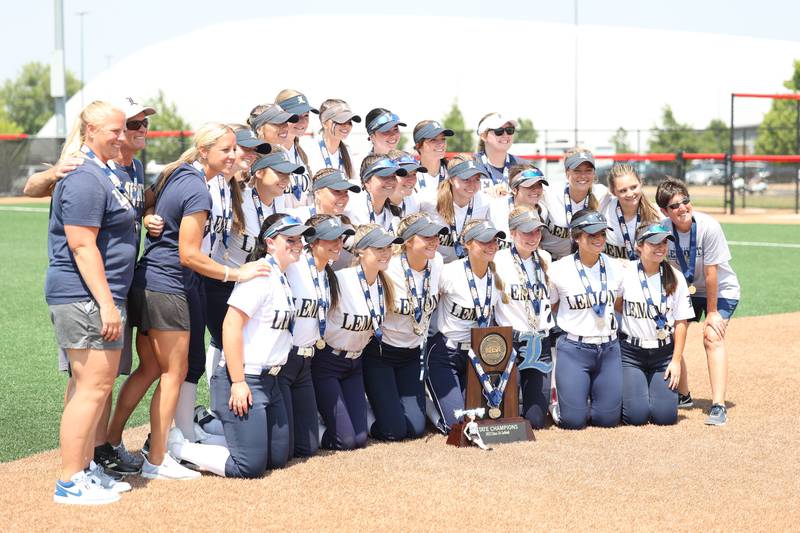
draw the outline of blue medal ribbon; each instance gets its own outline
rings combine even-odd
[[[498,181],[494,176],[492,169],[497,168],[492,166],[487,157],[485,152],[480,152],[481,160],[488,173],[493,185],[497,185]],[[503,170],[503,174],[504,182],[508,184],[509,176],[509,170],[511,166],[511,160],[509,155],[507,153],[505,160]]]
[[[572,209],[572,201],[569,192],[569,185],[566,185],[564,191],[564,201],[566,217],[566,224],[569,228],[573,214]],[[584,200],[582,209],[585,209],[589,207],[589,196],[588,193]]]
[[[617,217],[623,238],[625,250],[629,260],[634,261],[639,258],[629,234],[627,224],[624,218],[619,201],[617,201],[616,210]],[[640,221],[640,215],[638,210],[637,210],[635,227],[638,228]]]
[[[294,305],[292,293],[287,280],[284,274],[280,269],[275,259],[271,256],[267,255],[266,258],[267,261],[273,269],[274,272],[280,275],[280,281],[284,291],[290,311],[289,326],[288,328],[290,333],[293,334],[296,315],[296,311]]]
[[[380,344],[382,337],[382,332],[381,327],[385,314],[384,290],[379,276],[375,277],[378,291],[380,314],[376,314],[370,293],[370,289],[364,272],[360,264],[356,266],[356,270],[359,280],[373,324],[374,332],[376,339]]]
[[[257,191],[255,185],[251,189],[251,194],[254,207],[256,211],[259,222],[259,231],[263,224],[265,217],[263,209],[263,204]],[[272,208],[273,212],[272,214],[276,214],[275,213],[274,199]]]
[[[424,380],[425,369],[424,360],[427,344],[427,324],[430,317],[430,313],[426,313],[424,308],[430,291],[430,285],[431,267],[429,262],[427,262],[424,270],[421,296],[418,296],[416,284],[412,271],[408,263],[407,255],[404,251],[400,257],[401,265],[404,270],[408,298],[412,307],[412,311],[411,315],[413,324],[412,329],[415,334],[422,337],[422,342],[420,348],[420,381]]]
[[[654,319],[658,330],[664,330],[666,327],[667,316],[666,318],[667,306],[666,308],[667,298],[666,291],[664,285],[664,277],[663,272],[664,266],[663,262],[659,267],[659,279],[661,290],[660,304],[657,308],[652,299],[644,270],[641,261],[637,261],[637,267],[640,284],[648,307],[648,312],[651,308],[656,310]]]
[[[542,281],[543,277],[543,270],[539,261],[538,255],[534,252],[531,257],[533,265],[533,271],[534,279],[532,282],[522,260],[514,244],[511,248],[512,257],[517,267],[520,281],[524,284],[525,290],[524,298],[531,302],[536,317],[539,317],[541,309],[541,302],[535,295],[534,287],[538,287],[547,298],[547,290]]]
[[[475,310],[478,327],[488,327],[492,312],[492,305],[491,307],[493,277],[491,268],[487,268],[486,279],[486,292],[483,307],[481,305],[474,276],[472,271],[470,262],[468,256],[464,263],[464,268]]]
[[[460,259],[467,255],[466,250],[457,231],[456,227],[455,212],[454,214],[454,220],[452,224],[450,224],[450,233],[453,237],[454,251],[457,258]],[[473,213],[474,201],[474,196],[469,202],[462,226],[462,230],[471,219]]]
[[[332,159],[330,154],[324,142],[324,139],[320,139],[318,142],[321,154],[325,163],[326,168],[334,168],[332,164]],[[343,161],[341,155],[339,157],[339,163],[338,167],[341,172],[344,172],[344,168]]]
[[[111,182],[113,187],[119,192],[135,211],[135,203],[128,193],[124,186],[116,175],[108,165],[108,164],[102,162],[88,146],[84,145],[81,149],[89,159],[100,167]]]
[[[373,207],[371,194],[365,189],[365,194],[368,212],[369,218],[370,223],[376,223],[377,216]],[[380,225],[387,230],[391,230],[391,220],[388,226],[386,224],[387,218],[387,210],[385,206],[381,215],[383,219]]]
[[[693,216],[690,232],[689,259],[688,265],[680,244],[680,240],[677,229],[673,223],[672,228],[672,232],[675,239],[674,244],[676,253],[676,257],[686,281],[690,284],[693,283],[697,252],[697,224]]]
[[[306,257],[307,262],[317,297],[317,308],[318,324],[320,339],[323,339],[326,328],[326,316],[330,300],[330,289],[327,274],[323,269],[322,276],[317,268],[312,254],[307,252]],[[324,286],[324,292],[319,278],[322,277]]]
[[[590,281],[580,260],[579,252],[575,252],[574,256],[574,262],[580,278],[584,286],[585,292],[590,302],[594,312],[598,318],[604,318],[606,307],[608,303],[607,290],[607,274],[602,254],[598,258],[600,269],[601,291],[599,296],[594,292]]]
[[[479,359],[471,347],[468,352],[468,356],[484,390],[483,393],[489,407],[495,408],[499,408],[503,400],[504,392],[514,365],[515,358],[513,354],[509,357],[505,368],[501,375],[497,386],[494,386],[491,382],[490,376],[485,372]]]
[[[226,197],[226,190],[224,177],[220,175],[216,177],[220,192],[222,216],[223,216],[222,233],[222,241],[223,247],[227,250],[228,246],[229,228],[229,223],[232,219],[232,202],[229,203]],[[211,249],[213,249],[216,238],[216,232],[212,231],[210,236],[211,242]]]

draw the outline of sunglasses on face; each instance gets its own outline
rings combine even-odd
[[[493,132],[496,136],[500,136],[504,133],[508,134],[509,135],[513,135],[515,132],[515,127],[511,126],[507,127],[502,127],[494,129],[490,129],[489,131]]]
[[[676,210],[682,205],[686,205],[690,203],[690,199],[688,196],[678,202],[670,204],[669,203],[667,207],[672,210]]]
[[[145,118],[141,120],[128,120],[126,123],[126,128],[129,130],[139,130],[142,126],[147,129],[149,126],[149,119]]]

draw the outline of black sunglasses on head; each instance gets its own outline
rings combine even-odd
[[[143,126],[147,129],[149,126],[149,119],[145,118],[141,120],[128,120],[126,123],[126,128],[129,130],[139,130]]]
[[[507,127],[502,127],[494,129],[490,129],[496,136],[500,136],[504,133],[508,134],[509,135],[513,135],[515,132],[515,127],[511,126]]]
[[[669,209],[674,210],[678,209],[681,205],[687,205],[691,201],[689,197],[688,196],[686,197],[680,201],[675,203],[669,204],[667,206]]]

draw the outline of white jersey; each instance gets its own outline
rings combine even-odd
[[[293,293],[295,308],[297,312],[292,345],[302,347],[312,346],[320,338],[318,313],[319,311],[318,298],[308,261],[309,255],[307,251],[301,254],[300,260],[288,266],[286,276]],[[325,300],[330,303],[330,291],[325,289],[328,274],[324,271],[318,272],[319,286]],[[312,267],[316,270],[316,266]]]
[[[339,295],[337,307],[329,312],[324,339],[333,349],[361,352],[374,335],[374,324],[357,275],[356,267],[350,267],[335,272],[339,286]],[[370,297],[372,301],[374,311],[382,322],[377,278],[369,287]]]
[[[245,282],[237,283],[227,303],[243,312],[249,317],[243,329],[243,346],[244,374],[259,375],[263,369],[285,364],[292,344],[292,335],[289,330],[290,322],[295,311],[293,307],[287,299],[286,291],[281,281],[284,275],[274,269],[270,276],[254,278]],[[226,358],[223,352],[222,361]]]
[[[696,297],[706,297],[706,287],[704,265],[716,265],[718,280],[717,295],[722,298],[740,300],[740,286],[736,275],[729,263],[731,256],[727,241],[720,225],[715,219],[708,215],[694,211],[693,216],[697,224],[697,233],[696,237],[697,247],[693,283],[696,288]],[[690,232],[683,233],[678,232],[679,241],[687,266],[690,258]],[[680,270],[676,254],[675,243],[669,242],[669,261]],[[661,222],[668,230],[672,231],[672,223],[668,218]]]
[[[495,315],[497,326],[510,326],[516,331],[527,332],[532,331],[546,334],[555,325],[545,279],[541,279],[541,284],[534,283],[533,288],[534,292],[533,296],[540,302],[538,315],[533,312],[534,307],[526,294],[526,279],[521,279],[510,248],[499,251],[496,255],[494,261],[498,272],[505,285],[505,292],[508,298],[508,303],[498,302],[495,308]],[[531,256],[522,263],[529,280],[534,281],[534,264]],[[538,250],[542,266],[546,269],[550,262],[550,256],[545,250]],[[529,317],[534,319],[532,325]]]
[[[635,238],[638,225],[647,221],[640,220],[638,214],[628,219],[624,219],[624,229],[620,222],[617,210],[619,202],[617,198],[612,195],[608,195],[608,200],[605,204],[602,213],[606,218],[610,226],[614,230],[606,232],[606,245],[604,251],[609,256],[620,259],[625,261],[629,261],[629,252],[635,253]],[[624,236],[627,230],[628,239],[627,244]],[[648,222],[657,222],[654,220]]]
[[[301,146],[307,155],[309,164],[313,172],[308,175],[312,176],[315,173],[324,168],[332,168],[338,170],[350,180],[355,176],[348,176],[345,170],[341,149],[338,149],[334,152],[328,152],[327,148],[324,144],[320,147],[319,142],[323,139],[320,134],[316,133],[311,136],[303,136],[300,141]]]
[[[565,182],[555,182],[544,187],[545,193],[542,201],[548,212],[547,228],[544,229],[541,247],[550,252],[555,261],[570,254],[572,243],[569,228],[569,224],[565,202]],[[592,187],[592,194],[597,201],[601,213],[607,201],[608,189],[601,184],[595,183]],[[573,216],[582,209],[588,207],[588,196],[584,201],[576,203],[569,199]]]
[[[437,318],[437,330],[449,339],[458,342],[469,342],[471,337],[471,329],[477,327],[478,310],[476,310],[467,279],[465,268],[466,258],[447,263],[443,268],[440,282],[439,299]],[[484,277],[474,276],[479,302],[482,307],[486,297],[488,271]],[[493,309],[501,297],[501,293],[496,288],[493,283],[491,287],[490,307]]]
[[[313,195],[311,191],[311,181],[312,171],[302,158],[297,150],[294,143],[291,148],[287,150],[289,160],[298,165],[305,166],[305,174],[295,174],[293,173],[289,175],[289,185],[282,196],[284,204],[288,208],[292,208],[313,204]],[[299,200],[293,193],[293,186],[299,186],[301,191]]]
[[[409,348],[419,347],[422,343],[423,337],[428,333],[427,329],[420,335],[415,334],[413,330],[414,323],[411,296],[407,290],[405,273],[401,264],[400,255],[394,255],[391,260],[386,273],[393,284],[394,296],[394,302],[387,314],[383,328],[383,342],[394,347]],[[443,265],[443,261],[440,254],[436,253],[435,257],[430,262],[431,270],[427,297],[422,307],[424,316],[432,314],[437,305],[439,293],[439,286]],[[422,298],[423,282],[423,272],[412,271],[418,298]]]
[[[600,260],[591,267],[583,266],[595,295],[591,299],[587,294],[574,261],[574,256],[571,254],[552,263],[548,272],[551,284],[550,289],[550,299],[552,304],[558,303],[557,316],[556,320],[559,327],[568,333],[581,336],[608,336],[616,334],[617,324],[614,309],[615,298],[621,293],[623,269],[619,263],[606,255],[600,254],[604,261],[607,277],[607,292],[600,299],[605,301],[603,320],[599,324],[592,306],[601,295]]]
[[[447,223],[436,210],[437,200],[436,190],[419,195],[420,211],[429,214],[433,220],[450,228],[450,233],[446,235],[440,235],[440,244],[437,250],[442,256],[445,263],[449,263],[457,259],[454,246],[455,240],[462,231],[467,221],[474,219],[487,219],[489,212],[489,198],[480,191],[476,193],[472,201],[472,214],[468,216],[470,203],[463,207],[453,204],[454,210],[454,226]]]
[[[648,306],[640,281],[638,269],[639,260],[632,263],[633,268],[624,269],[622,290],[623,304],[621,331],[629,336],[644,340],[657,340],[657,330],[655,318],[661,302],[661,277],[659,273],[646,277],[651,299],[656,307]],[[666,324],[668,331],[673,332],[675,320],[688,320],[695,316],[686,282],[679,270],[668,265],[666,268],[673,268],[677,282],[676,291],[666,297]]]
[[[343,213],[350,218],[351,222],[354,227],[364,224],[373,223],[378,224],[388,231],[392,231],[394,223],[394,216],[386,206],[383,207],[380,213],[374,211],[368,194],[364,188],[360,193],[349,192],[349,201]]]
[[[418,172],[417,175],[417,188],[419,192],[424,192],[435,191],[438,189],[438,185],[447,178],[446,165],[442,162],[438,173],[433,174]]]

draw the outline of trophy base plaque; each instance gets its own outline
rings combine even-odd
[[[522,417],[510,417],[497,420],[482,419],[473,421],[477,425],[479,434],[486,445],[536,440],[529,421]],[[473,445],[464,432],[464,428],[468,422],[457,422],[451,429],[448,435],[447,444],[464,447]]]

